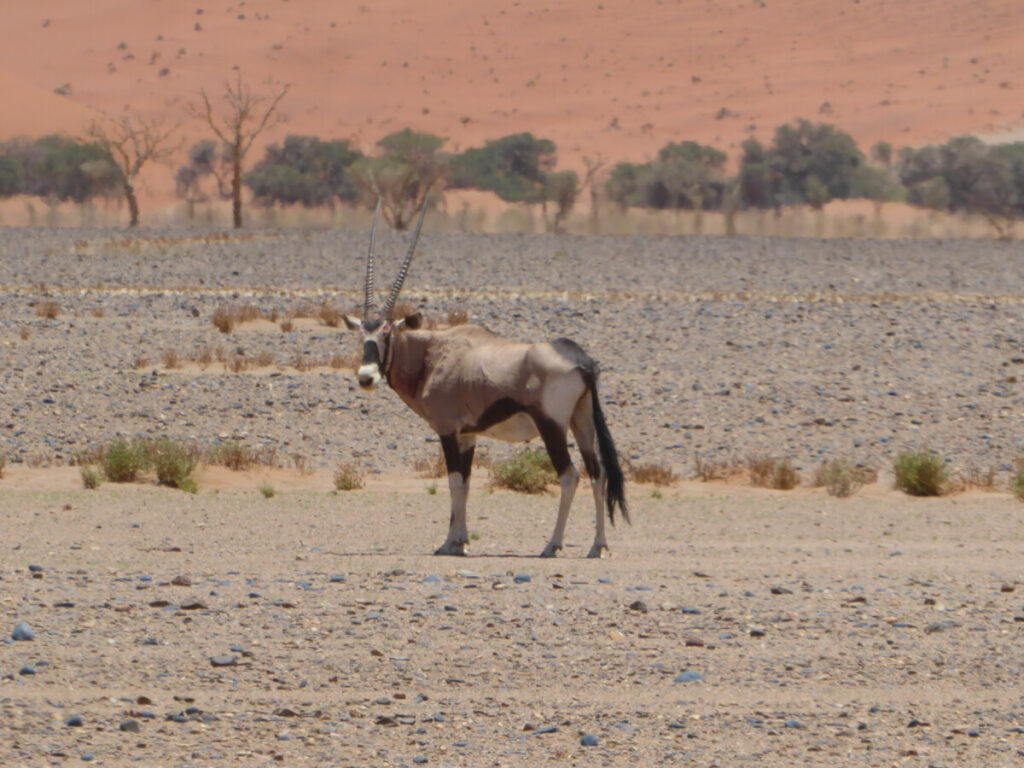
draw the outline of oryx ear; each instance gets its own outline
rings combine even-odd
[[[423,316],[419,311],[406,316],[402,321],[405,327],[411,330],[415,330],[421,328]]]
[[[344,321],[346,325],[349,330],[358,330],[362,328],[362,322],[360,318],[345,314],[347,315],[343,315]]]

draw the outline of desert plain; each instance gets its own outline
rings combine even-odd
[[[665,465],[681,478],[669,487],[627,484],[632,523],[610,529],[611,558],[588,561],[594,503],[581,484],[560,558],[538,559],[554,521],[556,495],[526,496],[488,487],[487,469],[476,470],[469,505],[470,557],[434,557],[449,518],[446,482],[420,476],[414,464],[437,454],[431,432],[390,390],[360,391],[350,370],[323,364],[335,352],[351,359],[358,338],[311,316],[280,324],[306,307],[358,305],[365,232],[203,234],[184,231],[7,229],[0,273],[6,468],[0,487],[4,553],[0,559],[0,760],[6,765],[593,765],[1014,765],[1024,755],[1022,510],[1007,488],[1020,448],[1023,275],[1015,244],[995,242],[424,234],[402,297],[440,322],[457,309],[502,334],[524,339],[573,336],[601,363],[600,393],[619,452],[633,462]],[[208,445],[231,438],[273,449],[277,464],[241,472],[202,466],[196,495],[143,481],[84,490],[75,457],[120,436],[161,436]],[[935,449],[961,479],[992,474],[994,487],[917,499],[892,489],[891,460],[910,447]],[[694,478],[695,460],[739,463],[754,452],[791,459],[804,478],[793,492],[752,488],[742,477],[706,483]],[[879,480],[845,499],[810,485],[815,466],[839,456],[879,470]],[[225,335],[211,323],[215,310],[248,303],[277,318],[244,322]],[[334,492],[331,474],[340,461],[360,464],[367,479],[363,490]],[[407,235],[386,232],[379,237],[380,273],[394,269]],[[204,348],[264,366],[197,362]],[[32,640],[12,639],[20,621],[31,629]]]

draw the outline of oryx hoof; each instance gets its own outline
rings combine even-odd
[[[587,556],[588,558],[595,559],[602,559],[611,555],[610,551],[606,545],[600,545],[595,543],[592,547]]]
[[[464,556],[467,554],[468,542],[446,542],[434,552],[435,555],[442,556]]]
[[[549,542],[540,555],[540,557],[545,558],[554,558],[557,554],[562,548],[562,547]]]

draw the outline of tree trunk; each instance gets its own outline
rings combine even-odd
[[[234,228],[242,228],[242,222],[241,179],[241,164],[242,160],[240,147],[236,146],[233,151],[232,160],[233,169],[232,178],[232,196],[233,224]]]
[[[132,184],[125,184],[124,191],[125,197],[129,206],[130,218],[129,227],[137,227],[139,224],[139,206]]]

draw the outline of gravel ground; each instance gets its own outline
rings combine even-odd
[[[707,461],[742,461],[750,454],[785,456],[808,473],[821,461],[838,455],[885,470],[896,453],[913,447],[937,450],[959,471],[996,469],[1005,483],[1013,460],[1024,453],[1020,375],[1024,374],[1024,273],[1018,244],[982,241],[858,241],[682,237],[482,236],[425,233],[403,296],[437,317],[456,307],[497,332],[519,339],[576,338],[602,365],[601,393],[620,450],[638,461],[666,464],[691,475],[696,455]],[[119,435],[166,434],[209,443],[230,435],[274,447],[284,462],[297,455],[311,466],[327,467],[355,457],[377,472],[404,469],[432,452],[430,431],[390,392],[361,393],[348,370],[318,368],[301,374],[292,364],[357,354],[357,339],[344,330],[311,323],[287,334],[271,323],[244,325],[226,336],[209,320],[216,308],[253,302],[282,316],[325,302],[348,309],[359,297],[366,237],[363,233],[266,233],[234,235],[157,231],[0,229],[0,317],[6,361],[0,393],[9,462],[65,463],[84,448]],[[257,373],[225,373],[222,366],[166,370],[161,360],[168,349],[189,361],[204,347],[251,359],[268,353],[276,365]],[[404,250],[402,236],[383,232],[378,242],[383,283]],[[40,303],[51,299],[60,309],[54,320],[36,316]]]
[[[7,765],[258,765],[505,766],[542,765],[731,765],[1010,766],[1024,760],[1024,610],[1020,505],[1007,494],[979,493],[922,501],[874,485],[851,499],[831,499],[822,491],[772,492],[718,484],[690,483],[655,496],[633,485],[633,526],[610,530],[611,560],[586,561],[592,527],[589,498],[578,500],[560,559],[537,559],[554,519],[555,498],[478,492],[469,501],[473,556],[460,559],[427,556],[442,539],[448,515],[446,494],[426,494],[424,484],[385,478],[349,495],[287,489],[266,500],[254,488],[206,489],[195,495],[140,485],[60,490],[71,469],[18,471],[53,476],[49,490],[5,490],[0,497],[5,528],[0,619],[5,639],[24,621],[34,639],[0,643],[0,763]]]
[[[412,471],[411,463],[437,452],[424,425],[389,392],[362,393],[345,370],[297,368],[357,349],[353,335],[304,319],[286,334],[276,322],[249,323],[224,336],[210,322],[216,308],[252,301],[283,316],[321,302],[350,307],[358,298],[365,236],[337,233],[214,236],[191,233],[0,229],[0,324],[5,362],[0,390],[7,468],[0,486],[0,637],[0,765],[491,765],[1010,766],[1023,760],[1024,550],[1019,503],[1004,491],[913,500],[878,482],[843,500],[806,487],[785,494],[737,484],[686,482],[666,490],[628,485],[634,525],[610,530],[611,560],[586,561],[593,528],[590,494],[579,494],[559,560],[537,560],[554,520],[555,498],[517,496],[476,485],[469,504],[471,558],[431,558],[444,536],[449,500]],[[495,330],[522,339],[572,335],[602,363],[601,395],[621,451],[689,474],[695,456],[723,462],[759,452],[788,457],[805,470],[834,455],[884,468],[904,447],[935,447],[959,470],[999,468],[1001,483],[1021,453],[1022,273],[1014,244],[664,238],[459,237],[426,234],[405,295],[436,317],[458,307]],[[170,435],[210,443],[232,436],[275,449],[282,464],[303,463],[308,471],[264,467],[242,475],[207,467],[195,496],[142,483],[83,490],[72,457],[117,435]],[[161,362],[169,349],[188,361],[205,347],[250,360],[265,352],[274,364],[240,374],[194,363],[168,370]],[[364,491],[330,494],[332,467],[354,457],[374,470]],[[383,236],[384,274],[403,249],[398,237]],[[37,314],[51,300],[57,317]]]

